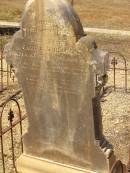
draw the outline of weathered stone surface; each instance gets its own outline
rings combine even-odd
[[[47,173],[45,172],[50,173],[58,173],[56,172],[65,173],[96,173],[95,171],[87,170],[89,169],[84,169],[63,164],[52,161],[46,159],[38,158],[26,155],[23,154],[18,160],[17,163],[17,169],[18,173]]]
[[[92,105],[92,98],[94,95],[94,73],[93,73],[91,53],[95,51],[93,45],[88,36],[85,36],[80,20],[71,7],[65,0],[30,0],[27,4],[23,17],[21,29],[18,33],[16,33],[11,43],[7,45],[6,50],[7,56],[7,60],[15,66],[19,82],[22,86],[29,123],[28,132],[24,137],[25,153],[31,155],[48,159],[62,163],[76,166],[93,170],[97,170],[105,173],[107,169],[107,161],[106,157],[97,144],[95,144],[94,128]]]

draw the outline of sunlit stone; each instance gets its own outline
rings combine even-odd
[[[99,146],[95,144],[95,139],[93,113],[92,100],[94,96],[94,75],[91,56],[95,50],[91,41],[84,33],[82,26],[78,17],[70,5],[64,0],[30,0],[28,2],[23,16],[21,30],[17,33],[15,35],[12,41],[6,47],[5,51],[7,55],[7,61],[15,66],[18,79],[23,91],[28,118],[29,123],[28,132],[24,137],[25,154],[31,156],[49,160],[63,164],[95,171],[105,172],[108,171],[109,167],[108,161],[105,155],[101,150]],[[24,168],[24,173],[26,172]]]

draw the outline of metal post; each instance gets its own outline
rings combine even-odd
[[[0,81],[1,86],[0,91],[3,91],[3,57],[2,52],[3,54],[2,45],[2,39],[1,41],[1,45],[0,52],[1,50],[0,55],[1,55],[0,58],[0,73],[1,71],[0,78],[1,78]]]
[[[116,91],[116,61],[115,56],[112,61],[114,70],[114,75],[113,73],[114,77],[114,91]]]
[[[74,4],[74,0],[71,0],[71,4],[73,7]]]
[[[130,172],[130,145],[129,147],[129,160],[127,166],[128,172]]]
[[[3,173],[5,173],[5,166],[4,153],[3,141],[2,130],[1,117],[0,120],[0,139],[1,145],[1,149],[2,163],[3,169]]]
[[[127,94],[127,68],[125,68],[125,91]]]
[[[9,86],[9,66],[7,64],[7,89]]]
[[[11,136],[11,141],[12,153],[13,165],[15,169],[16,172],[15,159],[14,148],[14,144],[13,131],[13,126],[12,122],[13,124],[14,115],[13,110],[12,112],[11,108],[8,114],[8,121],[9,119],[11,130],[10,128]]]

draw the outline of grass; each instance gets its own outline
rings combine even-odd
[[[7,44],[11,38],[11,36],[6,36],[8,35],[4,36],[1,36],[0,39],[0,52],[3,51],[5,44]]]
[[[81,19],[82,23],[84,23],[85,26],[92,27],[104,28],[115,29],[130,30],[130,4],[130,0],[74,0],[74,7],[78,13]],[[0,20],[13,21],[20,21],[22,12],[24,8],[25,2],[28,0],[0,0]]]
[[[23,9],[24,9],[24,7],[26,0],[0,0],[0,20],[9,21],[16,21],[16,22],[20,21]]]
[[[9,21],[19,21],[21,17],[21,11],[19,10],[5,10],[7,11],[2,11],[0,14],[0,20]]]
[[[75,0],[75,6],[74,6],[78,13],[82,21],[86,26],[91,27],[106,28],[113,29],[130,30],[130,0]]]

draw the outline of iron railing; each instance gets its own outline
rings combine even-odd
[[[117,91],[119,88],[122,92],[123,90],[127,93],[130,92],[130,80],[129,76],[130,70],[130,61],[128,61],[128,60],[122,53],[114,51],[109,51],[110,68],[109,71],[111,72],[108,76],[108,81],[111,77],[112,78],[111,87],[115,90],[113,91]],[[98,75],[96,75],[96,86],[98,83]],[[121,76],[123,78],[119,79],[120,73],[122,73]],[[122,86],[121,84],[122,82]],[[118,65],[119,64],[121,65]]]
[[[12,85],[13,85],[15,81],[15,77],[13,68],[12,66],[7,64],[5,59],[4,56],[3,52],[4,50],[4,46],[8,41],[10,37],[9,35],[3,35],[5,36],[1,36],[0,39],[0,92],[2,92],[7,89]]]
[[[17,171],[16,167],[15,162],[18,157],[18,156],[15,155],[15,141],[14,142],[15,137],[14,128],[18,127],[19,125],[19,133],[20,139],[16,139],[19,144],[19,146],[16,150],[20,149],[21,151],[20,153],[24,152],[23,151],[23,143],[22,139],[23,131],[22,121],[25,120],[26,116],[26,114],[22,115],[19,99],[21,99],[21,96],[18,95],[22,92],[20,91],[18,91],[14,94],[8,99],[0,105],[1,110],[0,115],[0,143],[1,155],[2,167],[3,173],[6,173],[8,170],[7,166],[8,162],[9,161],[5,160],[5,154],[4,150],[7,150],[4,148],[6,141],[5,139],[4,141],[4,136],[7,135],[8,139],[10,136],[10,141],[11,141],[10,145],[11,155],[12,168],[17,172]],[[6,124],[5,122],[6,120]]]
[[[120,86],[117,86],[116,83],[117,76],[119,75],[118,73],[119,71],[123,71],[124,73],[124,80],[123,78],[124,82],[124,89],[127,94],[128,90],[128,71],[130,71],[130,69],[128,69],[128,63],[126,58],[122,53],[114,51],[109,51],[109,56],[111,59],[111,63],[113,67],[112,66],[113,74],[113,84],[114,90],[115,92],[117,88],[120,88]],[[119,61],[123,61],[121,62],[123,66],[122,67],[118,67],[118,63]]]

